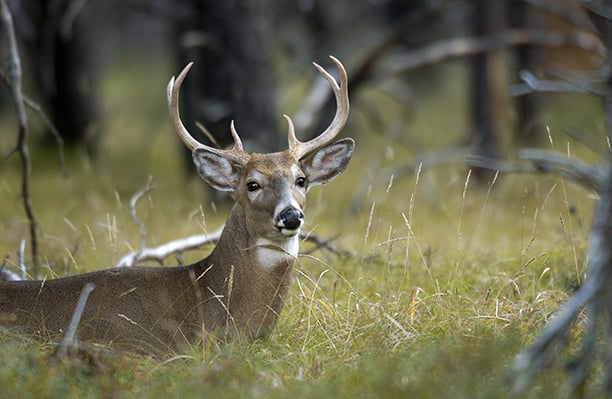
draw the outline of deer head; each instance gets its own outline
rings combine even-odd
[[[305,195],[310,187],[327,183],[340,174],[347,166],[354,148],[354,141],[349,138],[330,143],[344,126],[348,117],[349,107],[346,72],[341,62],[334,57],[330,57],[338,69],[340,76],[340,84],[318,64],[313,64],[330,84],[337,102],[337,111],[329,127],[314,139],[304,142],[297,140],[291,118],[285,115],[288,125],[288,149],[282,152],[263,154],[245,152],[240,138],[232,121],[230,125],[230,131],[234,141],[233,149],[225,150],[210,147],[195,140],[182,123],[179,113],[179,90],[192,65],[188,64],[176,79],[172,78],[167,87],[169,110],[177,133],[186,146],[192,151],[194,162],[201,177],[216,190],[230,192],[238,207],[243,208],[249,235],[264,243],[275,244],[287,249],[283,244],[297,237],[304,222]]]

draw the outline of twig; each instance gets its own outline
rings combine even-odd
[[[130,214],[133,221],[137,226],[139,228],[141,237],[140,248],[143,249],[146,247],[146,243],[147,233],[145,225],[139,220],[137,216],[136,207],[137,203],[142,196],[156,188],[154,185],[151,185],[151,176],[145,187],[137,192],[131,197],[130,202]]]
[[[309,251],[304,253],[307,254],[312,253],[318,249],[322,248],[327,250],[338,256],[351,257],[351,252],[343,248],[341,248],[332,243],[332,242],[336,237],[329,239],[323,239],[314,234],[302,234],[301,232],[299,236],[302,240],[313,243],[315,247]]]
[[[77,345],[76,336],[77,331],[88,297],[95,287],[94,283],[89,282],[82,289],[76,306],[69,325],[67,326],[65,335],[64,335],[62,340],[56,353],[56,356],[60,358],[66,355],[69,350],[76,349]]]
[[[20,273],[20,279],[25,281],[26,277],[26,267],[24,253],[25,253],[26,239],[21,239],[20,244],[18,252],[18,265]]]
[[[32,262],[34,266],[33,272],[35,277],[37,276],[39,271],[38,252],[38,240],[37,236],[38,224],[32,205],[29,179],[31,174],[31,166],[28,146],[26,141],[28,132],[27,125],[27,117],[22,90],[22,75],[21,62],[19,56],[11,12],[5,0],[0,0],[0,13],[5,34],[9,53],[9,83],[12,93],[12,97],[14,102],[19,126],[18,131],[18,139],[16,149],[20,156],[22,171],[22,188],[21,193],[24,207],[29,223]]]
[[[58,147],[60,167],[64,176],[68,175],[67,174],[65,163],[65,159],[64,142],[57,128],[41,107],[41,106],[24,94],[22,92],[22,96],[25,106],[36,112],[46,128],[47,128],[54,138]],[[6,75],[6,74],[0,72],[0,76],[2,81],[9,90],[11,90],[11,85]],[[9,156],[19,149],[15,148],[6,156]]]
[[[3,261],[1,266],[0,267],[0,281],[20,281],[22,280],[18,274],[6,269],[6,264],[8,257],[9,256],[6,256]]]
[[[604,90],[598,85],[587,82],[571,81],[545,80],[538,79],[534,74],[527,70],[521,70],[518,75],[524,83],[512,85],[508,90],[509,95],[514,97],[534,93],[543,93],[547,92],[558,93],[583,94],[593,94],[601,97],[605,95]]]

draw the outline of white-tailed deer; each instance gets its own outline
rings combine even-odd
[[[208,257],[189,266],[175,267],[138,267],[111,269],[44,281],[0,282],[0,323],[45,340],[56,339],[68,325],[80,292],[87,283],[95,284],[85,307],[79,327],[79,338],[86,341],[110,344],[139,351],[162,353],[175,350],[185,344],[195,344],[210,334],[222,339],[240,337],[250,340],[268,335],[280,315],[290,283],[293,265],[298,253],[300,229],[304,222],[305,195],[311,186],[327,183],[340,174],[348,164],[354,148],[353,139],[343,139],[330,144],[346,122],[349,111],[346,71],[338,60],[331,57],[340,72],[340,84],[320,66],[314,64],[332,87],[337,103],[337,111],[329,127],[317,137],[302,143],[296,138],[291,119],[285,115],[288,122],[288,150],[276,153],[262,154],[245,152],[233,124],[229,127],[235,143],[232,149],[222,150],[202,145],[191,136],[180,119],[178,105],[179,89],[191,66],[187,65],[176,80],[172,78],[167,86],[168,106],[177,134],[192,151],[195,164],[202,179],[216,189],[229,192],[235,201],[217,245]]]

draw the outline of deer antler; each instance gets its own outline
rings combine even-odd
[[[300,142],[296,137],[293,123],[289,117],[284,115],[288,122],[288,140],[289,150],[299,159],[311,152],[329,143],[339,132],[345,124],[348,118],[349,110],[348,84],[347,74],[342,64],[337,58],[330,56],[330,58],[334,63],[338,69],[340,74],[340,86],[336,81],[333,76],[318,64],[313,63],[316,68],[325,78],[329,83],[334,93],[336,99],[337,107],[336,113],[331,123],[325,131],[313,139],[306,142]]]
[[[241,140],[232,121],[230,125],[230,129],[234,142],[233,148],[229,150],[225,150],[219,149],[205,145],[194,139],[181,121],[179,110],[179,94],[180,88],[185,78],[194,63],[190,61],[184,68],[175,80],[174,75],[170,80],[167,87],[167,98],[169,111],[176,131],[178,135],[186,146],[192,151],[198,148],[203,148],[219,155],[224,156],[239,164],[244,165],[248,160],[248,155],[244,150]]]

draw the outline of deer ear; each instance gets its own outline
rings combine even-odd
[[[204,148],[197,148],[192,151],[193,160],[202,179],[216,189],[222,191],[233,192],[238,185],[240,174],[239,168],[230,160],[216,153],[210,151]]]
[[[355,144],[353,140],[349,138],[345,138],[323,147],[301,161],[303,169],[307,177],[309,185],[321,185],[329,182],[342,173],[347,166],[351,158]]]

